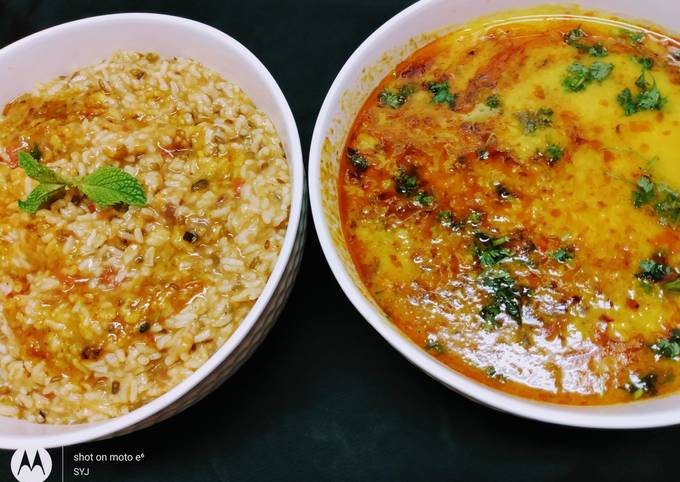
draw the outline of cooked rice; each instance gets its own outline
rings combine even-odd
[[[4,301],[0,319],[0,414],[41,423],[68,424],[95,421],[124,414],[163,394],[198,368],[229,338],[260,295],[277,258],[286,229],[291,196],[289,170],[278,135],[268,117],[257,109],[239,88],[195,61],[122,51],[103,62],[45,84],[7,105],[0,119],[0,210],[0,295]],[[104,165],[114,165],[135,176],[146,187],[148,206],[99,209],[75,190],[30,216],[16,206],[37,183],[16,166],[17,152],[37,144],[45,164],[65,175],[83,176]]]

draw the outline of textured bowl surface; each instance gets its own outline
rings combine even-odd
[[[620,405],[580,407],[543,403],[510,395],[483,385],[463,376],[439,362],[409,340],[391,323],[369,295],[357,274],[343,239],[338,212],[337,191],[338,160],[348,131],[355,116],[368,94],[400,61],[431,40],[475,18],[501,12],[542,5],[548,2],[539,0],[421,0],[384,24],[358,48],[343,67],[329,90],[316,123],[310,151],[309,170],[309,191],[314,222],[324,253],[335,276],[348,298],[375,329],[410,361],[435,379],[461,394],[488,406],[524,417],[565,425],[604,428],[636,428],[660,426],[680,423],[680,394],[641,402]],[[663,0],[583,0],[577,5],[565,4],[565,11],[586,13],[589,9],[612,14],[622,19],[660,26],[671,33],[680,31],[680,3]]]
[[[305,230],[306,199],[302,156],[298,131],[288,104],[275,81],[260,61],[237,41],[222,32],[200,23],[176,17],[151,14],[118,14],[85,19],[54,27],[25,38],[0,50],[0,72],[1,80],[0,104],[4,104],[17,95],[33,89],[38,82],[45,82],[83,66],[88,66],[103,60],[118,50],[152,51],[164,56],[188,57],[203,63],[243,89],[258,108],[268,114],[275,126],[284,146],[291,171],[292,199],[288,226],[281,252],[263,292],[247,316],[228,340],[210,359],[188,378],[160,397],[126,415],[101,422],[68,426],[32,424],[24,421],[0,417],[0,448],[13,448],[27,446],[50,447],[68,445],[130,432],[168,418],[201,399],[237,370],[264,338],[280,313],[292,288],[301,261]]]

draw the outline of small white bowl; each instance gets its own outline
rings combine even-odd
[[[315,227],[327,260],[337,280],[349,299],[371,325],[412,363],[448,387],[476,401],[494,408],[528,418],[565,425],[601,428],[637,428],[662,426],[680,423],[680,394],[646,401],[619,405],[578,407],[539,402],[510,395],[467,378],[438,361],[412,342],[394,326],[375,303],[358,276],[344,241],[339,219],[337,193],[338,164],[348,131],[357,112],[370,92],[398,63],[420,47],[453,28],[473,19],[506,10],[525,8],[551,3],[543,0],[423,0],[401,12],[379,28],[356,50],[343,67],[329,90],[317,120],[310,149],[309,172],[310,198]],[[680,3],[666,0],[581,0],[580,7],[615,14],[621,18],[640,19],[663,26],[670,31],[680,32]]]
[[[291,171],[292,185],[292,201],[287,230],[280,254],[264,290],[245,319],[222,347],[193,374],[165,394],[128,414],[102,422],[72,425],[42,425],[0,416],[0,448],[63,446],[127,433],[153,424],[175,414],[201,399],[237,370],[264,338],[283,308],[294,282],[302,255],[306,222],[306,200],[303,165],[299,135],[289,106],[276,82],[261,62],[239,42],[216,29],[191,20],[163,15],[136,13],[101,16],[64,24],[34,34],[0,50],[0,105],[4,105],[16,95],[33,90],[37,82],[45,82],[78,68],[94,64],[121,50],[152,51],[161,55],[192,58],[215,70],[242,88],[259,109],[268,114],[274,124],[283,143]]]

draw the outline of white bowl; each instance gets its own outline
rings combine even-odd
[[[502,11],[546,4],[544,0],[422,0],[398,14],[373,33],[350,57],[331,86],[317,120],[310,149],[309,172],[310,199],[315,226],[325,255],[336,278],[349,299],[373,327],[411,362],[448,387],[483,404],[524,417],[565,425],[604,428],[636,428],[660,426],[680,423],[680,394],[641,402],[617,405],[581,407],[543,403],[507,394],[467,378],[441,363],[412,342],[391,323],[366,290],[357,274],[345,244],[339,221],[337,194],[338,163],[347,133],[356,114],[366,98],[382,78],[411,53],[443,33],[470,20]],[[645,20],[662,26],[672,32],[680,32],[680,3],[666,0],[584,0],[579,3],[584,8],[611,13],[623,18]]]
[[[280,254],[264,290],[247,316],[223,346],[194,373],[167,393],[128,414],[101,422],[66,426],[60,425],[41,425],[0,416],[0,448],[14,448],[26,446],[50,447],[68,445],[125,433],[156,423],[188,407],[217,387],[243,363],[263,339],[277,318],[289,294],[298,271],[303,249],[306,214],[304,170],[298,131],[288,104],[276,82],[261,62],[236,40],[213,28],[197,22],[170,16],[150,14],[119,14],[91,18],[60,25],[32,35],[0,50],[0,106],[19,94],[32,90],[37,82],[45,82],[78,68],[102,61],[117,50],[153,51],[162,55],[192,58],[215,70],[242,88],[258,107],[269,115],[283,143],[292,174],[292,202],[287,230]]]

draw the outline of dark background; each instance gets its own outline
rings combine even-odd
[[[65,448],[65,480],[74,481],[72,456],[77,453],[145,453],[143,462],[126,464],[79,464],[90,469],[90,481],[192,481],[447,480],[478,481],[594,480],[641,481],[677,478],[680,430],[673,428],[637,431],[594,431],[553,426],[498,413],[455,394],[414,368],[384,341],[357,312],[341,292],[326,263],[311,225],[302,269],[288,305],[267,340],[241,370],[210,396],[178,416],[148,429],[116,439]],[[110,1],[0,0],[0,47],[41,29],[79,18],[115,12],[144,11],[178,15],[207,23],[235,37],[264,62],[280,85],[296,116],[306,156],[316,116],[329,85],[349,55],[377,27],[408,5],[409,1],[219,0],[214,1],[160,0]],[[0,480],[9,479],[9,452],[0,452]],[[60,450],[52,450],[58,475]]]

